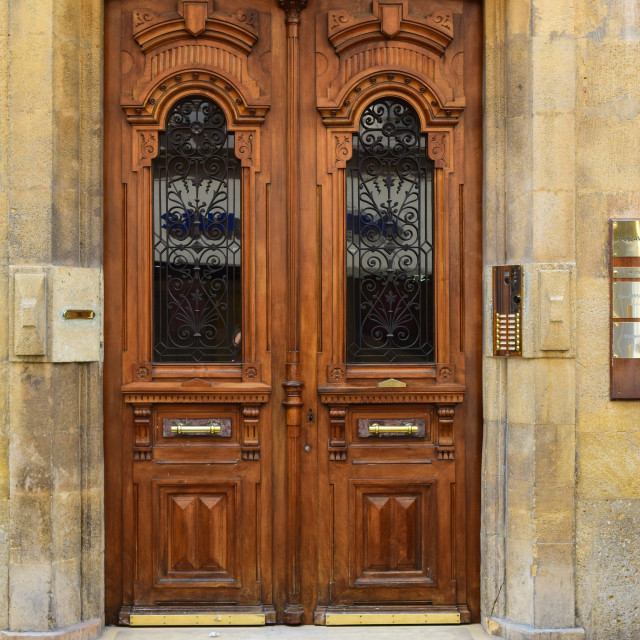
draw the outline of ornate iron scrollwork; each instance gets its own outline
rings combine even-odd
[[[434,298],[433,279],[433,164],[427,156],[427,137],[421,133],[419,119],[414,109],[402,99],[386,97],[371,103],[363,112],[358,133],[353,135],[353,154],[346,167],[347,191],[347,360],[354,363],[381,362],[407,363],[432,361],[434,356],[433,335]]]
[[[159,134],[159,154],[152,164],[153,177],[154,271],[154,358],[160,362],[230,362],[241,360],[241,168],[234,152],[234,134],[228,132],[224,111],[215,103],[206,97],[191,96],[178,102],[169,112],[166,131]]]

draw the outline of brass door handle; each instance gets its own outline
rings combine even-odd
[[[221,430],[221,425],[217,423],[213,422],[207,425],[187,425],[179,424],[171,426],[171,433],[180,435],[185,434],[206,434],[213,435],[220,434]]]
[[[379,425],[378,423],[369,424],[369,434],[397,434],[410,435],[418,432],[418,426],[407,423],[403,425]]]

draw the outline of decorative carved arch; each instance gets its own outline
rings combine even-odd
[[[334,126],[349,127],[355,131],[361,114],[366,105],[378,98],[386,96],[396,96],[409,102],[416,110],[420,119],[422,129],[426,130],[428,126],[437,125],[453,126],[457,123],[464,108],[464,100],[453,104],[448,103],[442,94],[429,79],[422,77],[415,73],[399,73],[395,70],[377,69],[359,74],[343,87],[333,105],[319,105],[318,109],[322,116],[325,126],[336,127]]]

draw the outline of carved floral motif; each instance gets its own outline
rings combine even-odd
[[[141,131],[139,134],[139,166],[148,166],[151,160],[156,157],[158,149],[158,138],[157,133]]]
[[[434,161],[436,168],[443,168],[448,166],[448,132],[431,132],[428,136],[428,154],[430,159]]]

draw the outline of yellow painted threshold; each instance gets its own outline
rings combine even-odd
[[[326,626],[376,625],[405,625],[446,624],[460,624],[460,614],[452,612],[400,613],[332,613],[326,612]]]
[[[265,626],[265,614],[239,613],[220,613],[218,614],[170,614],[166,615],[158,614],[131,614],[129,622],[131,626]]]

